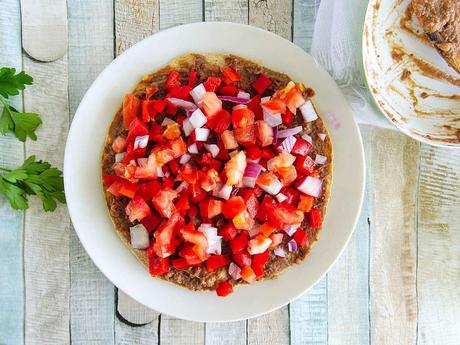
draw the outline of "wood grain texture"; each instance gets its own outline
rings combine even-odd
[[[157,32],[159,28],[159,0],[115,0],[115,41],[116,55],[120,54],[125,50],[134,44],[155,32]]]
[[[372,201],[371,196],[371,183],[372,173],[368,168],[366,179],[366,191],[360,217],[352,238],[341,257],[328,274],[328,345],[369,344],[369,271],[369,235],[370,230]],[[371,162],[372,127],[360,126],[366,158],[366,162]]]
[[[313,34],[316,15],[320,4],[320,0],[293,0],[293,42],[297,45],[309,53],[311,47]]]
[[[292,0],[249,0],[249,21],[250,25],[256,26],[275,33],[289,40],[292,40],[292,13],[293,9],[292,4]]]
[[[24,213],[13,210],[7,200],[1,194],[0,199],[0,277],[8,277],[8,279],[0,279],[0,344],[22,344],[24,339],[23,334],[23,323],[24,305],[23,266],[23,221]],[[0,13],[0,58],[0,66],[9,66],[21,71],[22,65],[20,9],[17,0],[7,0],[2,3],[2,9]],[[18,141],[11,135],[4,136],[0,134],[0,166],[8,168],[14,168],[22,163],[24,152],[23,144]],[[12,97],[11,102],[16,109],[23,110],[22,96]]]
[[[163,30],[174,26],[179,25],[195,22],[199,22],[203,20],[203,0],[160,0],[160,29]]]
[[[135,325],[142,325],[150,323],[158,318],[159,313],[140,304],[131,298],[122,291],[117,288],[117,311],[122,318],[127,321]]]
[[[64,205],[59,205],[54,212],[44,213],[40,201],[33,197],[29,203],[31,208],[26,211],[24,233],[24,254],[25,299],[26,303],[25,314],[25,344],[66,344],[70,343],[69,326],[70,311],[69,306],[70,277],[69,266],[69,232],[70,222],[67,209]],[[40,113],[44,124],[38,128],[37,133],[38,138],[37,142],[27,141],[25,147],[26,156],[34,155],[62,169],[65,142],[69,125],[69,116],[67,68],[67,56],[53,62],[44,64],[31,59],[24,54],[23,58],[24,68],[34,79],[34,86],[26,89],[24,93],[24,107],[26,111]]]
[[[418,247],[417,284],[419,315],[418,322],[418,345],[449,345],[458,344],[460,337],[460,294],[459,290],[460,272],[460,151],[453,149],[443,149],[422,145],[420,166],[418,214]]]
[[[247,325],[245,321],[237,321],[239,322],[223,323],[207,323],[205,327],[205,345],[246,345],[247,343],[246,339],[247,329],[246,327]]]
[[[180,320],[164,314],[160,315],[160,345],[174,345],[178,344],[185,345],[203,345],[205,342],[205,324],[202,323]]]
[[[113,9],[112,2],[68,0],[69,22],[69,91],[71,114],[72,117],[83,95],[89,86],[103,68],[112,61],[114,49],[113,18]],[[81,245],[74,231],[72,231],[70,252],[71,266],[71,323],[70,328],[72,340],[72,344],[114,344],[114,287],[103,275],[92,262]]]
[[[236,0],[232,1],[224,0],[204,0],[205,10],[205,21],[220,21],[233,22],[247,24],[248,22],[248,0]]]
[[[290,344],[289,331],[289,312],[288,307],[282,307],[280,309],[256,318],[248,320],[247,329],[247,345],[286,345]]]
[[[374,176],[372,183],[374,203],[371,230],[371,239],[370,290],[371,296],[370,311],[371,341],[376,344],[399,344],[410,345],[416,343],[417,311],[416,282],[416,198],[419,158],[419,143],[395,131],[375,129],[372,141],[372,168]],[[393,178],[384,178],[390,174]]]

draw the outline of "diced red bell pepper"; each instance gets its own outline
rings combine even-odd
[[[220,88],[218,92],[223,95],[228,96],[236,96],[239,90],[237,87],[231,84],[230,84],[220,87]]]
[[[179,165],[176,160],[173,160],[168,163],[168,166],[172,174],[177,175],[178,172],[180,167],[179,166]]]
[[[197,72],[193,69],[192,68],[189,74],[188,87],[189,85],[192,89],[195,86],[197,78]]]
[[[179,241],[174,241],[176,229],[183,225],[183,219],[180,214],[176,212],[165,222],[158,227],[154,234],[156,240],[154,246],[154,250],[157,256],[164,258],[174,254],[176,247],[179,243]]]
[[[183,270],[189,268],[191,265],[187,262],[185,258],[178,258],[176,259],[172,259],[171,262],[172,266],[176,269],[179,270]]]
[[[224,297],[232,293],[233,292],[233,288],[231,283],[228,280],[220,282],[216,289],[216,294],[221,297]]]
[[[206,267],[209,273],[210,272],[216,270],[216,269],[227,265],[231,262],[230,261],[229,257],[225,255],[212,255],[207,259],[206,263]]]
[[[134,198],[135,194],[137,190],[137,184],[131,183],[128,181],[117,177],[107,190],[110,193],[115,196],[125,196],[131,199]]]
[[[171,70],[168,75],[164,88],[166,90],[170,91],[173,87],[182,85],[181,84],[180,81],[181,77],[179,73],[177,71],[173,70]]]
[[[224,202],[223,209],[222,209],[224,217],[228,219],[232,219],[235,217],[245,209],[245,204],[243,198],[240,196],[233,196],[228,200]]]
[[[192,221],[198,213],[198,208],[193,204],[192,204],[187,212],[187,214]]]
[[[168,103],[166,109],[166,114],[171,115],[176,115],[178,108],[174,104]]]
[[[301,194],[300,196],[300,200],[297,207],[300,210],[304,212],[310,212],[313,206],[314,202],[314,197],[307,195]]]
[[[213,116],[217,114],[222,108],[222,102],[217,96],[214,92],[206,92],[203,96],[200,102],[200,106],[205,114],[208,118]]]
[[[164,136],[163,135],[163,127],[155,123],[152,123],[151,126],[149,135],[149,139],[155,142],[156,143],[164,143],[166,140]]]
[[[132,94],[127,94],[124,99],[122,108],[123,120],[124,128],[127,129],[129,128],[131,123],[139,114],[140,109],[141,105],[141,101],[135,96]]]
[[[163,178],[163,186],[164,188],[173,189],[175,182],[175,181],[173,176],[169,176],[168,178]],[[163,167],[163,169],[164,171],[166,167]]]
[[[241,77],[239,73],[233,68],[229,66],[222,68],[222,70],[221,70],[224,77],[223,79],[225,83],[230,84],[238,81],[241,80]]]
[[[200,212],[201,216],[205,219],[210,219],[222,213],[222,202],[223,201],[212,198],[207,198],[199,203]]]
[[[293,238],[296,242],[298,246],[302,248],[306,246],[308,239],[308,233],[305,231],[299,228],[295,233],[293,237]]]
[[[303,174],[310,175],[314,170],[315,165],[315,161],[309,156],[299,156],[296,160],[295,166],[296,166],[297,171]]]
[[[146,124],[142,122],[139,118],[135,117],[132,121],[129,127],[129,130],[128,135],[126,141],[127,143],[131,143],[134,142],[135,138],[138,136],[142,136],[147,135],[149,134],[149,130]]]
[[[197,203],[201,201],[207,196],[207,192],[206,192],[200,187],[198,183],[194,184],[191,184],[189,187],[189,192],[191,196],[191,200],[193,203]]]
[[[149,260],[149,271],[152,276],[161,276],[169,272],[169,258],[154,257],[150,259]]]
[[[256,276],[251,266],[247,265],[242,268],[240,273],[242,278],[242,279],[251,284],[252,283],[256,280]]]
[[[103,174],[103,179],[105,187],[110,187],[114,181],[115,182],[119,177],[117,175],[109,174]]]
[[[230,222],[219,228],[219,235],[222,236],[225,241],[230,241],[235,238],[238,233],[238,229],[235,228]]]
[[[189,195],[185,194],[181,196],[175,204],[175,206],[176,210],[180,212],[182,211],[186,211],[190,209],[190,205],[188,196]]]
[[[217,185],[220,181],[219,175],[217,171],[213,169],[209,169],[207,172],[199,171],[199,183],[201,188],[207,192],[210,192],[214,190],[217,186]]]
[[[126,138],[122,136],[117,136],[114,140],[112,144],[112,150],[117,153],[120,153],[124,151],[126,147]]]
[[[276,98],[272,98],[269,100],[261,103],[261,107],[266,111],[271,114],[284,114],[286,111],[286,104],[281,100]]]
[[[180,99],[187,100],[191,100],[191,97],[190,92],[192,89],[193,88],[187,85],[186,85],[184,86],[174,86],[171,90],[169,96],[170,97],[178,98]]]
[[[185,245],[179,252],[179,256],[183,257],[189,265],[195,266],[196,265],[201,263],[202,261],[195,253],[192,248],[193,248],[193,245],[188,244],[190,245]]]
[[[248,146],[255,145],[256,141],[255,125],[249,125],[243,128],[238,128],[234,129],[233,133],[235,138],[238,143],[244,146]]]
[[[137,166],[135,169],[134,177],[138,179],[156,179],[157,177],[157,169],[158,165],[156,155],[152,152],[147,159],[147,164],[144,166]]]
[[[259,207],[259,203],[257,199],[257,197],[253,189],[248,189],[242,194],[246,207],[247,211],[248,211],[252,218],[255,218],[257,214]]]
[[[186,225],[186,226],[179,230],[179,232],[185,241],[188,242],[198,245],[203,248],[206,248],[208,244],[206,237],[203,233],[195,230],[194,227],[193,223],[190,223]]]
[[[277,205],[267,205],[265,208],[267,215],[268,222],[278,229],[286,229],[290,225],[299,224],[303,221],[304,217],[304,213],[289,205],[283,204],[279,204]]]
[[[263,94],[264,91],[270,86],[272,82],[266,75],[262,74],[260,74],[258,78],[254,81],[252,85],[254,89],[259,93],[257,94]]]
[[[260,105],[261,100],[261,96],[260,95],[256,95],[258,96],[253,97],[247,105],[249,109],[250,109],[253,111],[256,120],[263,120],[263,111]]]
[[[160,223],[161,221],[161,219],[157,213],[152,212],[151,214],[144,218],[140,221],[143,226],[150,232],[154,231]]]
[[[220,171],[221,168],[223,163],[220,161],[215,159],[211,159],[210,166],[209,164],[210,169],[214,169],[216,171]]]
[[[208,117],[208,120],[206,126],[208,127],[218,134],[222,134],[223,132],[229,128],[231,121],[231,116],[229,112],[224,109],[221,109],[217,114],[211,117]]]
[[[228,151],[225,147],[223,141],[220,140],[216,143],[219,148],[219,152],[216,157],[216,159],[223,160],[228,160]],[[218,170],[217,168],[216,170]]]
[[[297,206],[299,202],[300,198],[300,193],[297,189],[290,187],[286,188],[283,188],[281,191],[287,198],[283,203],[293,206]]]
[[[267,160],[272,158],[276,155],[270,146],[266,146],[262,148],[262,158],[267,159]]]
[[[294,116],[292,112],[287,109],[285,113],[283,114],[282,115],[282,123],[289,127],[291,127],[293,123],[293,120]]]
[[[178,175],[178,179],[182,181],[184,181],[190,184],[195,184],[198,180],[198,172],[196,168],[191,165],[187,163],[183,166]]]
[[[232,256],[233,259],[238,266],[242,267],[246,265],[251,265],[252,261],[252,257],[245,249],[238,253],[233,253]]]
[[[201,155],[196,160],[197,163],[202,167],[209,167],[209,166],[211,162],[212,157],[211,153],[208,152]]]
[[[142,198],[138,196],[134,196],[134,198],[130,201],[126,207],[126,214],[128,215],[130,222],[133,222],[137,220],[140,221],[144,218],[148,216],[151,212],[150,208],[147,204]]]
[[[269,247],[272,242],[271,239],[266,237],[262,234],[258,234],[255,238],[251,239],[248,243],[248,250],[249,254],[253,255],[262,253],[266,251]]]
[[[153,205],[162,216],[166,218],[170,218],[176,210],[173,201],[178,195],[177,191],[170,189],[162,189],[156,194],[152,200]]]
[[[249,236],[247,232],[246,231],[242,231],[241,233],[232,240],[230,242],[230,247],[232,251],[233,254],[238,253],[245,249],[249,240]]]
[[[232,111],[232,124],[234,128],[241,128],[255,124],[254,123],[254,114],[247,106],[239,105],[240,106],[235,106]]]
[[[297,138],[295,143],[291,151],[291,154],[294,154],[302,156],[306,156],[310,151],[312,147],[312,144],[302,138]]]
[[[270,205],[274,205],[276,203],[274,199],[270,196],[269,195],[265,195],[259,208],[258,212],[256,216],[260,221],[265,222],[267,221],[267,209]]]
[[[322,219],[322,214],[320,210],[316,208],[313,208],[308,214],[308,223],[311,228],[317,229],[321,228],[323,220]]]
[[[157,181],[150,181],[152,182],[140,183],[138,185],[137,190],[137,194],[143,198],[145,200],[152,200],[155,195],[162,187],[161,183]]]
[[[269,237],[272,241],[272,245],[271,243],[270,248],[274,248],[280,244],[282,243],[284,235],[282,234],[284,233],[272,233]]]
[[[221,83],[221,79],[217,77],[211,76],[210,75],[204,83],[204,86],[207,92],[216,92]]]
[[[246,152],[247,158],[251,160],[257,160],[261,158],[262,156],[262,151],[257,145],[254,145],[247,147]]]
[[[145,100],[143,101],[142,102],[142,120],[143,122],[147,122],[155,118],[156,115],[163,112],[167,104],[166,101],[162,100]]]
[[[262,253],[261,253],[254,255],[251,266],[253,270],[257,277],[260,277],[264,275],[264,269],[265,265],[268,260],[270,255],[270,252],[271,251],[267,250]]]

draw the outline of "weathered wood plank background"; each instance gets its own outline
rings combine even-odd
[[[436,148],[421,144],[396,132],[362,126],[367,165],[367,188],[361,217],[349,246],[328,275],[303,296],[288,306],[255,319],[230,323],[194,323],[159,314],[140,305],[115,288],[98,270],[87,255],[70,225],[65,206],[52,214],[42,215],[36,202],[26,213],[13,212],[4,200],[0,198],[0,344],[195,344],[199,345],[262,344],[328,344],[332,345],[377,344],[406,345],[459,344],[460,326],[460,151]],[[141,39],[159,30],[186,23],[202,21],[230,21],[258,26],[292,40],[306,51],[310,50],[315,18],[321,0],[67,0],[69,37],[67,55],[51,63],[40,63],[21,51],[21,20],[19,3],[15,0],[2,0],[0,15],[0,64],[24,69],[35,77],[35,83],[22,96],[14,99],[16,107],[39,112],[46,124],[40,128],[39,141],[21,144],[11,137],[0,136],[0,164],[13,167],[21,163],[25,155],[36,154],[61,167],[67,127],[85,91],[103,68],[116,56]]]

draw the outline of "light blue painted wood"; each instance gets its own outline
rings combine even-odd
[[[203,20],[203,0],[160,0],[160,31],[174,26],[179,25],[195,22],[199,22]]]
[[[310,51],[316,16],[321,0],[294,0],[294,6],[293,11],[294,15],[293,30],[293,42],[308,52]]]
[[[23,212],[13,210],[5,198],[0,195],[0,344],[7,344],[11,345],[22,344],[24,340],[23,324],[24,308],[23,261],[22,249],[23,235]],[[3,0],[1,4],[0,17],[0,66],[14,67],[18,70],[22,69],[20,8],[18,0]],[[12,168],[21,164],[24,153],[23,145],[11,135],[5,136],[0,135],[0,166]],[[22,96],[17,96],[12,99],[13,105],[18,109],[22,110]]]
[[[113,5],[112,1],[88,1],[68,0],[69,29],[69,87],[70,109],[71,116],[73,116],[81,98],[91,83],[105,66],[112,61],[114,54]],[[114,287],[95,266],[81,245],[74,231],[72,229],[70,242],[71,278],[71,323],[70,327],[72,344],[114,344]]]

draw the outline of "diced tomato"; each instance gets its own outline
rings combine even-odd
[[[126,155],[124,157],[122,161],[122,163],[127,163],[131,162],[132,159],[133,160],[140,158],[144,158],[146,152],[146,148],[140,148],[134,149],[134,142],[130,142],[127,147]]]
[[[258,96],[253,97],[247,105],[249,109],[251,109],[255,115],[255,119],[258,120],[263,120],[263,113],[262,109],[260,105],[261,100],[261,96],[260,95],[256,95]]]
[[[147,122],[155,118],[156,115],[163,112],[167,104],[166,101],[162,100],[145,100],[143,101],[142,102],[142,120],[143,122]]]
[[[191,265],[185,260],[187,259],[182,258],[178,258],[176,259],[172,259],[171,262],[172,266],[176,269],[179,270],[183,270],[189,268]]]
[[[254,145],[247,147],[246,152],[247,158],[253,160],[257,160],[261,158],[262,156],[262,151],[258,146]]]
[[[193,88],[195,86],[197,78],[197,72],[193,69],[192,68],[189,74],[188,86],[189,86]]]
[[[286,229],[290,225],[299,224],[303,221],[304,217],[303,212],[298,210],[290,205],[282,204],[276,205],[269,205],[265,206],[265,210],[267,213],[267,217],[269,222],[278,229]]]
[[[270,252],[271,251],[267,250],[262,253],[261,253],[254,255],[251,266],[253,270],[257,277],[260,277],[264,275],[264,269],[265,265],[268,260],[270,255]]]
[[[221,297],[224,297],[232,293],[233,292],[233,288],[231,283],[228,280],[220,282],[216,289],[216,294]]]
[[[105,187],[110,187],[112,183],[116,181],[118,178],[118,176],[109,174],[103,174],[103,179]]]
[[[305,231],[299,228],[295,233],[293,237],[296,242],[298,246],[302,248],[306,246],[308,239],[308,233]]]
[[[307,195],[301,194],[300,196],[300,200],[297,206],[298,209],[304,212],[310,212],[313,206],[314,202],[314,197]]]
[[[122,136],[117,136],[114,140],[112,144],[112,148],[114,152],[119,153],[123,152],[125,150],[126,146],[126,138]]]
[[[259,228],[259,232],[265,236],[266,237],[268,237],[277,229],[270,224],[268,223],[263,223]]]
[[[285,101],[287,106],[292,113],[295,113],[297,109],[298,108],[303,104],[305,103],[305,99],[304,99],[301,91],[296,87],[294,87],[289,91],[285,97]]]
[[[254,124],[254,114],[247,106],[243,105],[238,105],[233,108],[232,113],[232,124],[234,128],[242,128]]]
[[[179,73],[177,71],[173,70],[171,70],[168,75],[164,88],[164,89],[169,91],[170,90],[175,86],[179,86],[181,85],[180,82],[181,77]]]
[[[227,96],[236,96],[236,95],[238,92],[239,91],[237,87],[231,84],[227,85],[220,87],[219,92],[221,94]]]
[[[210,169],[214,169],[216,171],[220,171],[220,170],[222,166],[222,162],[218,160],[214,159],[211,159],[210,166],[209,164]]]
[[[217,171],[213,169],[209,169],[207,172],[199,171],[199,181],[200,187],[204,190],[208,192],[213,191],[217,186],[217,185],[220,181],[219,175]]]
[[[274,157],[276,155],[270,146],[266,146],[262,148],[262,158],[266,159],[270,159]]]
[[[223,79],[225,83],[230,84],[238,81],[241,80],[241,76],[240,75],[236,70],[229,66],[222,68],[222,70],[221,70],[224,77]]]
[[[262,74],[260,74],[258,78],[254,81],[252,85],[255,90],[260,94],[261,94],[270,86],[272,82],[266,75]]]
[[[152,276],[161,276],[165,274],[169,271],[169,258],[154,257],[154,258],[149,259],[149,271]]]
[[[123,179],[117,177],[117,179],[112,183],[111,184],[107,190],[110,193],[115,196],[125,196],[131,199],[133,198],[136,192],[137,188],[137,184],[131,183],[130,182]]]
[[[310,175],[314,170],[315,165],[315,161],[309,156],[299,156],[297,159],[295,164],[297,171],[303,174]]]
[[[134,175],[135,178],[142,179],[156,179],[157,177],[157,169],[158,165],[157,160],[155,153],[152,152],[149,156],[147,160],[147,164],[144,166],[140,166],[136,167]]]
[[[191,204],[189,210],[187,211],[187,215],[188,215],[190,219],[194,219],[195,217],[198,213],[198,208],[195,206],[197,205]]]
[[[152,182],[140,183],[138,184],[137,191],[136,193],[140,196],[145,200],[152,200],[155,195],[161,188],[162,187],[160,182],[156,181],[150,181]]]
[[[267,161],[267,169],[270,171],[276,171],[280,168],[282,168],[291,167],[296,159],[296,157],[287,152],[283,150],[275,157]]]
[[[203,247],[199,245],[195,244],[192,248],[193,251],[201,261],[205,261],[211,256],[207,253],[206,252],[206,247]]]
[[[245,204],[243,198],[239,196],[233,196],[228,200],[224,202],[223,208],[223,212],[224,216],[228,219],[232,219],[242,212],[245,208]]]
[[[201,155],[196,160],[197,163],[202,167],[209,167],[209,166],[211,162],[212,157],[211,153],[208,152]]]
[[[206,92],[203,96],[200,102],[200,106],[207,117],[211,117],[219,112],[222,108],[222,102],[217,96],[214,92]]]
[[[252,283],[256,280],[256,276],[251,266],[247,265],[242,268],[240,273],[242,278],[242,279],[251,284]]]
[[[149,139],[155,142],[156,143],[164,143],[166,140],[164,136],[163,135],[163,127],[155,123],[152,123],[151,126],[149,135]]]
[[[227,179],[226,184],[231,186],[240,184],[242,182],[243,176],[246,166],[246,156],[243,150],[238,152],[238,153],[234,154],[226,164],[224,169]]]
[[[236,264],[238,264],[238,266],[242,267],[246,265],[251,265],[252,261],[252,257],[245,249],[240,252],[232,254],[232,257]]]
[[[189,265],[193,265],[194,266],[201,263],[202,261],[196,254],[193,250],[194,245],[185,245],[179,252],[179,256],[183,257]]]
[[[279,174],[280,180],[284,186],[287,186],[294,182],[297,178],[297,172],[295,167],[294,166],[291,166],[283,168],[278,168],[277,171],[278,176]]]
[[[202,201],[201,201],[199,205],[200,211],[201,216],[205,219],[210,219],[222,213],[222,202],[223,201],[212,198],[208,198]]]
[[[207,92],[216,92],[221,83],[221,79],[217,77],[211,76],[210,75],[204,83],[204,86]]]
[[[165,131],[164,129],[163,135],[166,139],[171,140],[172,140],[176,139],[180,137],[181,133],[180,129],[179,124],[175,123],[173,124],[169,124],[167,125]]]
[[[140,221],[144,218],[151,214],[151,211],[149,207],[146,202],[142,198],[138,196],[134,196],[134,198],[130,201],[126,207],[126,214],[128,215],[130,222],[133,222],[137,220]]]
[[[255,126],[253,125],[249,125],[243,128],[238,128],[234,129],[233,133],[235,138],[238,143],[244,146],[250,146],[255,144],[256,143],[256,139]]]
[[[311,148],[312,148],[312,144],[302,138],[297,138],[295,143],[291,151],[292,154],[300,155],[301,156],[305,156],[309,153]]]
[[[226,149],[222,140],[220,140],[216,143],[219,148],[219,152],[216,157],[216,159],[223,160],[228,160],[228,150]],[[218,170],[217,168],[216,170]]]
[[[276,204],[274,199],[270,196],[266,194],[263,199],[261,204],[260,205],[257,215],[256,214],[257,219],[258,219],[263,222],[267,221],[267,207],[268,209],[271,205],[275,205]]]
[[[129,127],[129,131],[126,140],[127,143],[131,143],[134,142],[135,138],[138,136],[142,136],[147,135],[149,134],[149,130],[146,124],[136,117],[132,121]]]
[[[189,192],[191,196],[191,200],[193,203],[197,203],[201,201],[207,196],[207,192],[206,192],[197,184],[191,184],[189,187]]]
[[[225,130],[222,134],[221,136],[223,144],[225,148],[225,149],[230,150],[234,149],[238,147],[238,143],[235,138],[233,131],[227,130]]]
[[[137,182],[132,180],[134,177],[134,173],[137,167],[131,164],[126,164],[122,162],[118,162],[120,163],[115,163],[112,167],[112,168],[117,176],[127,180],[130,180],[130,182]]]
[[[195,184],[198,180],[198,172],[196,168],[191,165],[187,163],[188,164],[183,165],[183,166],[178,175],[178,179],[182,181],[184,181],[190,184]]]
[[[246,230],[250,230],[254,225],[254,220],[251,216],[247,210],[245,210],[241,212],[236,216],[232,220],[234,225],[237,229]]]
[[[172,97],[187,100],[191,100],[191,97],[190,92],[192,89],[193,88],[187,85],[186,85],[184,86],[175,86],[172,88],[171,89],[169,96],[170,97]]]
[[[225,225],[220,228],[219,229],[219,235],[222,236],[225,241],[230,241],[235,238],[238,233],[238,229],[235,228],[233,224],[229,223],[226,223]]]
[[[186,153],[186,148],[187,150],[186,144],[182,138],[183,137],[180,137],[176,139],[171,141],[170,143],[171,149],[172,149],[174,158],[177,158],[181,156]]]
[[[272,245],[271,243],[270,248],[274,248],[280,244],[282,243],[284,235],[281,233],[272,233],[269,237],[272,241]]]
[[[178,172],[180,167],[179,168],[179,163],[178,165],[177,160],[173,160],[168,163],[168,165],[170,170],[172,174],[177,175]]]
[[[245,249],[249,240],[249,236],[247,232],[243,231],[237,236],[232,240],[230,242],[230,247],[232,251],[233,254],[238,253]]]
[[[257,135],[262,147],[265,147],[272,144],[274,139],[273,134],[273,128],[269,126],[266,122],[262,120],[258,120],[256,123],[257,133]],[[269,157],[263,157],[266,158],[271,158]]]
[[[164,178],[163,181],[163,187],[166,188],[173,189],[175,182],[174,177],[170,176],[168,178]],[[165,170],[165,167],[163,167],[163,170]]]
[[[316,208],[313,208],[308,214],[308,222],[310,227],[316,229],[317,229],[321,228],[323,220],[322,219],[322,214],[320,210]]]
[[[182,213],[183,211],[185,215],[185,212],[190,209],[190,205],[188,197],[185,193],[184,195],[181,196],[175,204],[175,206],[176,210]]]
[[[140,110],[141,102],[137,97],[132,94],[127,94],[124,99],[123,104],[122,110],[123,116],[123,120],[124,128],[127,129],[129,128],[131,123],[138,115]]]
[[[261,103],[261,107],[267,112],[270,114],[284,114],[286,111],[286,104],[281,100],[276,98],[272,98],[269,100]]]
[[[257,214],[259,207],[259,203],[253,189],[248,189],[242,194],[246,207],[247,211],[248,211],[252,218],[255,218]]]
[[[168,103],[166,109],[166,114],[172,115],[176,115],[178,109],[174,104]]]
[[[175,234],[173,233],[184,223],[183,219],[180,214],[176,212],[165,222],[158,227],[154,234],[156,240],[154,246],[154,250],[156,254],[160,257],[164,258],[174,254],[176,247],[179,243],[178,241],[174,241]]]
[[[253,255],[262,253],[266,251],[269,247],[271,243],[271,239],[266,237],[262,234],[258,234],[255,238],[251,239],[248,243],[248,250],[249,254]]]
[[[166,218],[170,218],[176,210],[173,201],[178,195],[177,191],[170,189],[162,189],[155,195],[152,201],[153,205],[162,216]]]
[[[158,215],[158,214],[152,212],[151,214],[144,218],[140,221],[143,226],[150,232],[154,231],[160,223],[161,222],[161,218]]]
[[[218,134],[222,134],[223,132],[229,128],[231,121],[231,116],[229,112],[224,109],[221,109],[217,114],[211,117],[209,117],[206,125],[211,129]]]
[[[206,266],[209,273],[210,272],[216,270],[216,269],[227,265],[231,262],[230,261],[229,257],[225,255],[211,255],[206,262]]]
[[[294,116],[292,112],[287,109],[285,113],[283,114],[282,115],[282,123],[289,127],[293,126],[292,125]]]

